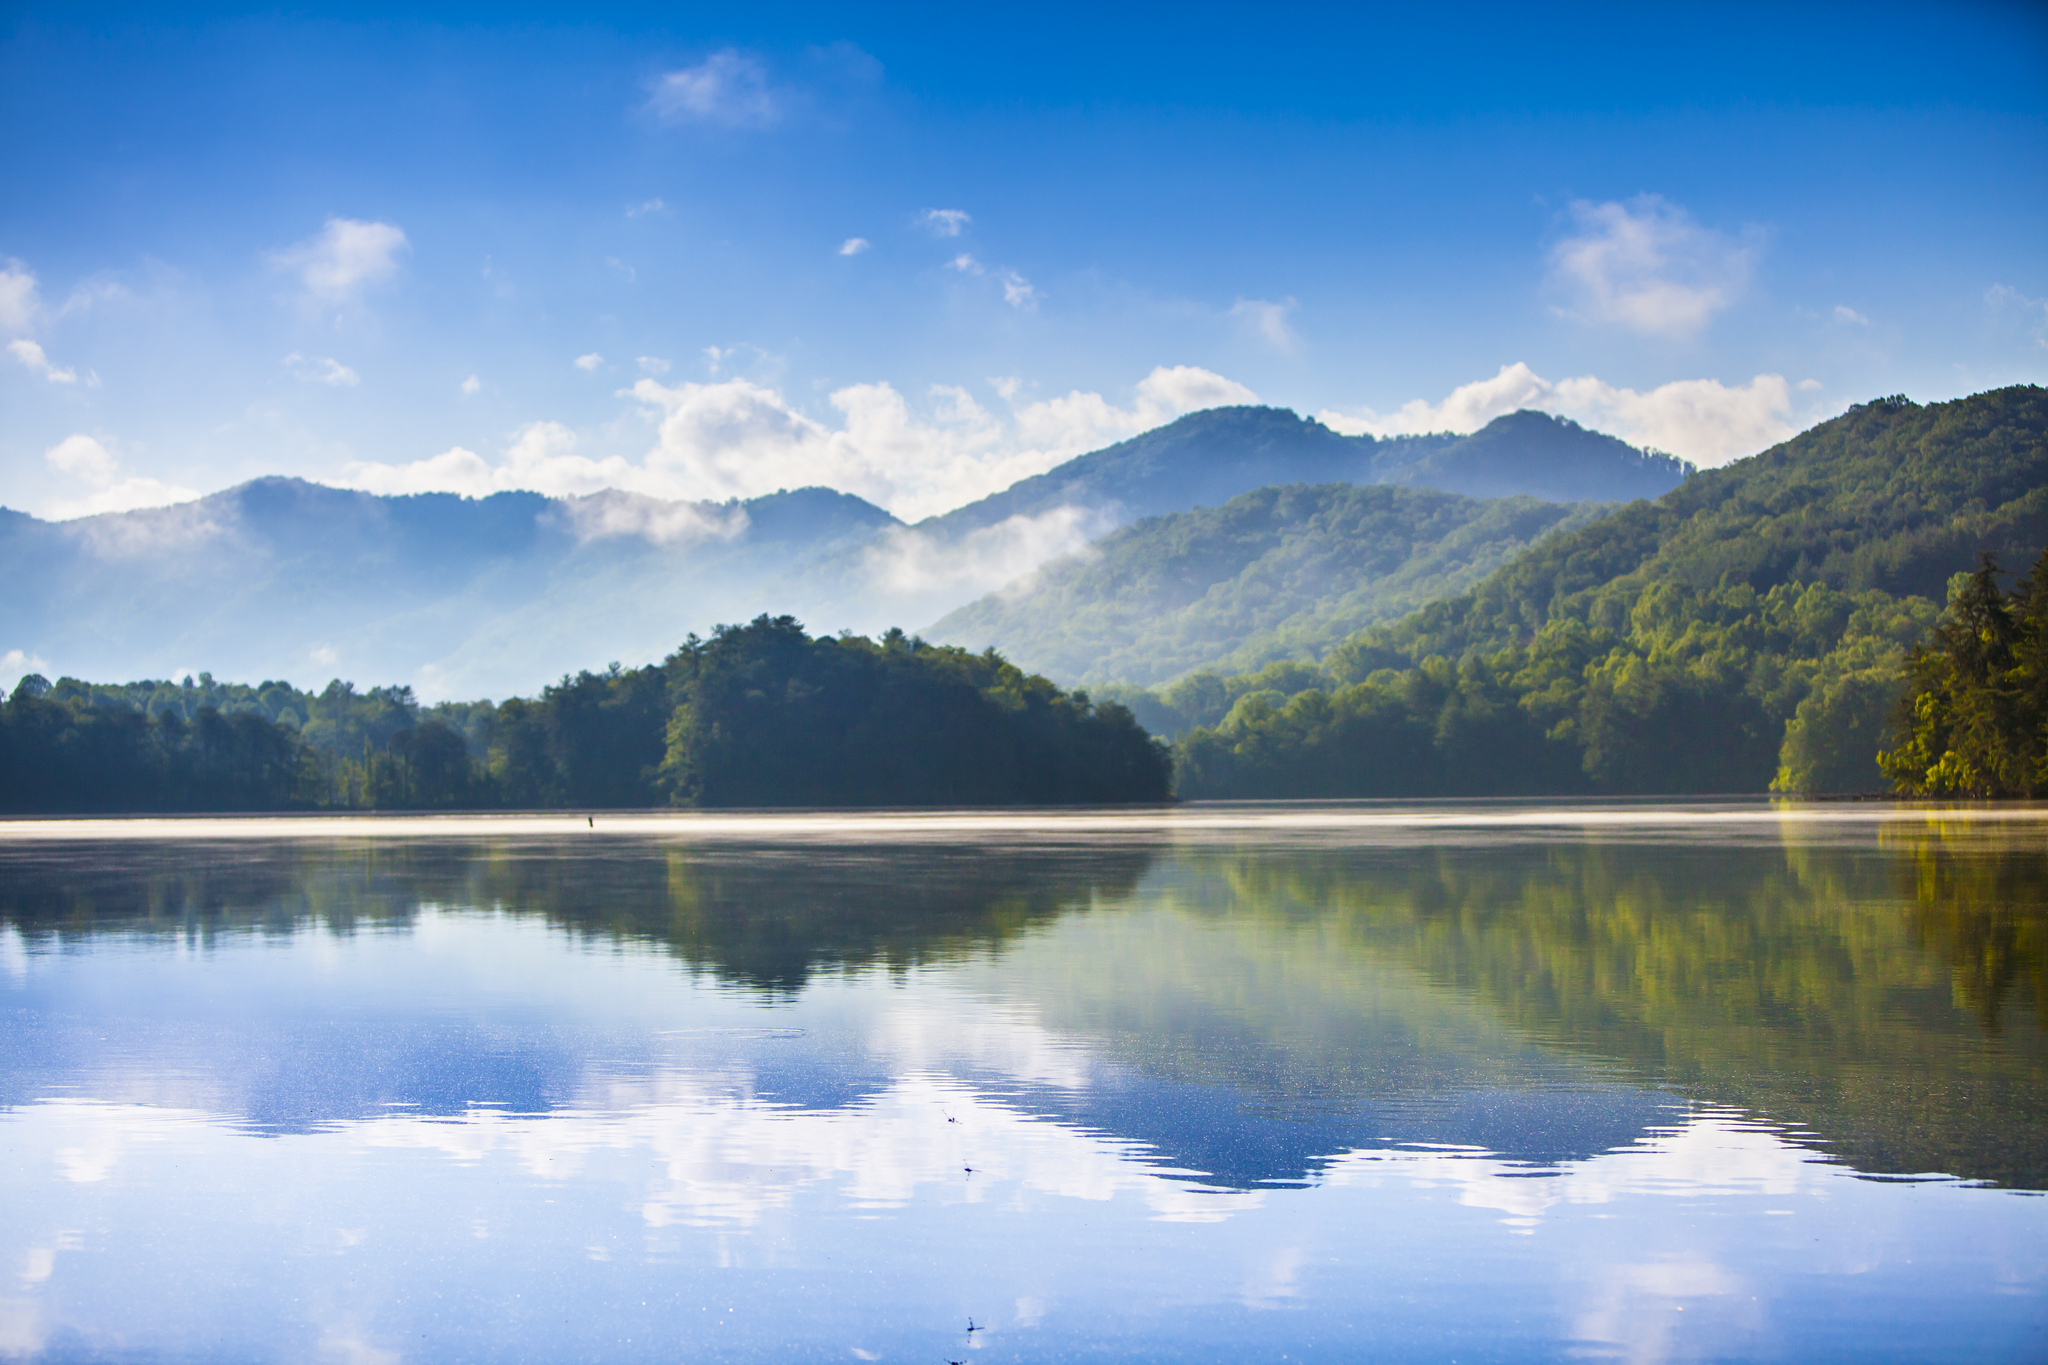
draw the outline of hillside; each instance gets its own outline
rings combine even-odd
[[[879,508],[829,489],[805,489],[729,504],[672,503],[615,492],[570,500],[510,492],[475,500],[444,494],[385,497],[270,477],[178,506],[52,523],[15,513],[0,517],[0,572],[12,589],[0,607],[0,649],[20,649],[52,676],[159,677],[197,671],[318,684],[336,675],[410,683],[437,697],[529,689],[594,659],[660,658],[687,634],[782,603],[808,608],[804,566],[901,524]],[[916,610],[925,599],[878,596],[877,607]]]
[[[999,650],[1025,668],[1068,681],[1158,683],[1201,666],[1248,670],[1276,658],[1312,658],[1356,631],[1467,588],[1545,534],[1583,524],[1609,508],[1604,503],[1557,504],[1526,497],[1482,500],[1427,489],[1326,484],[1261,488],[1221,505],[1144,519],[1042,569],[1024,585],[989,595],[946,616],[923,633],[935,641]]]
[[[1355,636],[1327,654],[1319,677],[1277,687],[1199,676],[1150,703],[1201,725],[1180,746],[1183,795],[1446,795],[1535,792],[1642,792],[1881,789],[1874,758],[1898,690],[1903,650],[1926,635],[1946,598],[1948,580],[1987,551],[2019,571],[2048,543],[2048,390],[2021,386],[1925,407],[1897,397],[1863,405],[1755,457],[1696,476],[1668,495],[1542,542],[1469,592]]]
[[[1502,417],[1468,437],[1447,433],[1386,438],[1344,436],[1284,409],[1232,406],[1198,412],[1119,444],[1074,459],[989,497],[918,524],[919,532],[950,538],[1018,516],[1038,516],[1066,506],[1101,512],[1115,525],[1199,506],[1216,506],[1255,488],[1296,483],[1397,484],[1481,497],[1527,495],[1550,501],[1623,500],[1657,496],[1682,483],[1690,467],[1672,457],[1640,451],[1617,439],[1540,412],[1522,411]]]

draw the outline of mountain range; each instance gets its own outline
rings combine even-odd
[[[1068,462],[992,496],[911,526],[855,496],[815,487],[726,503],[671,502],[614,491],[574,499],[510,492],[473,500],[443,493],[387,497],[284,478],[263,478],[183,505],[52,522],[0,508],[0,568],[12,590],[0,608],[0,650],[45,673],[114,679],[198,672],[318,684],[329,676],[412,684],[423,696],[506,695],[600,661],[657,659],[689,634],[765,612],[794,614],[816,629],[865,632],[932,622],[1000,587],[1028,593],[1041,565],[1143,518],[1189,512],[1277,483],[1383,485],[1463,496],[1579,501],[1652,497],[1683,482],[1688,466],[1539,412],[1511,413],[1471,436],[1348,437],[1282,409],[1243,407],[1208,410]],[[1359,624],[1465,584],[1513,539],[1580,513],[1444,511],[1448,504],[1428,498],[1387,501],[1381,520],[1403,508],[1447,533],[1460,517],[1503,529],[1463,555],[1446,546],[1441,572],[1426,557],[1442,535],[1410,537],[1411,552],[1324,556],[1326,573],[1300,593],[1353,599],[1331,619]],[[1311,506],[1296,494],[1274,505],[1282,520]],[[1391,574],[1398,580],[1376,597],[1370,579]]]

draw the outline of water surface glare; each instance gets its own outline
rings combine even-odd
[[[2048,810],[1888,806],[1370,804],[1185,807],[1167,811],[0,822],[0,1358],[125,1361],[1014,1360],[2044,1359],[2048,1345]]]

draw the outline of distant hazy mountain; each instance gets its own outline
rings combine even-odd
[[[659,658],[690,632],[771,609],[803,612],[812,606],[801,578],[805,564],[901,523],[851,494],[808,488],[730,504],[672,503],[615,492],[564,500],[514,492],[473,500],[445,494],[387,497],[268,477],[183,505],[55,523],[0,510],[0,572],[10,590],[0,605],[0,650],[19,648],[54,672],[115,681],[203,670],[245,680],[277,677],[315,685],[329,677],[413,684],[430,693],[460,695],[528,689],[572,669]]]
[[[10,590],[0,605],[0,657],[18,649],[40,670],[115,681],[201,670],[249,681],[411,683],[426,696],[504,695],[604,661],[643,662],[663,656],[688,633],[765,612],[795,614],[814,630],[872,631],[933,620],[1109,530],[1144,516],[1187,510],[1273,483],[1373,482],[1550,497],[1635,497],[1680,482],[1683,466],[1541,414],[1516,414],[1471,437],[1348,438],[1280,409],[1228,408],[1193,415],[911,528],[857,497],[813,487],[735,503],[674,503],[614,492],[567,500],[513,492],[474,501],[450,495],[382,497],[279,478],[262,479],[185,505],[52,523],[0,508],[0,569]]]
[[[1243,672],[1279,658],[1312,658],[1356,631],[1464,590],[1548,533],[1584,525],[1608,509],[1608,503],[1548,503],[1528,496],[1483,500],[1428,489],[1328,484],[1261,488],[1214,507],[1149,518],[1108,535],[1083,552],[1054,561],[1027,582],[986,596],[950,614],[923,633],[932,640],[978,649],[993,645],[1022,666],[1068,682],[1157,684],[1203,666]]]
[[[919,524],[920,531],[949,537],[1019,516],[1041,515],[1066,506],[1100,511],[1113,525],[1199,506],[1215,506],[1254,488],[1295,483],[1395,484],[1482,497],[1527,495],[1550,501],[1622,501],[1659,496],[1682,483],[1691,466],[1671,456],[1646,452],[1562,418],[1526,410],[1503,416],[1473,435],[1438,434],[1387,438],[1347,437],[1282,408],[1230,407],[1198,412],[1119,444],[1083,456],[955,511]]]

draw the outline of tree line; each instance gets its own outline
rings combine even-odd
[[[660,664],[569,675],[532,698],[422,706],[407,687],[356,689],[338,680],[315,694],[275,681],[252,687],[199,679],[114,685],[25,677],[0,708],[0,808],[12,813],[292,810],[1071,804],[1163,801],[1171,795],[1171,755],[1122,708],[1025,673],[992,651],[977,655],[890,631],[882,637],[811,637],[793,618],[765,616],[691,639]]]

